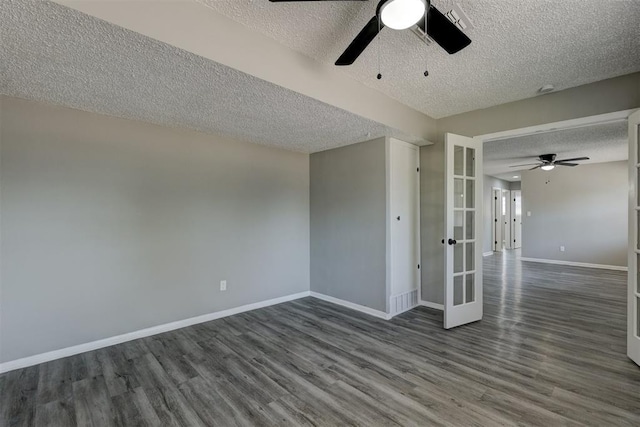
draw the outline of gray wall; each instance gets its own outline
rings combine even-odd
[[[491,243],[492,239],[491,235],[492,231],[492,188],[510,189],[510,183],[506,181],[490,176],[484,174],[483,189],[483,201],[484,221],[483,244],[483,253],[490,252],[492,251],[492,247]]]
[[[521,190],[521,181],[517,181],[515,182],[509,182],[509,190]]]
[[[438,120],[438,133],[451,132],[468,136],[476,136],[501,131],[543,124],[618,111],[640,107],[640,72],[639,72],[544,95],[452,116]]]
[[[626,161],[583,165],[573,168],[558,167],[548,173],[540,170],[522,172],[522,195],[523,201],[522,256],[525,257],[620,266],[627,266],[627,241],[628,167]],[[558,251],[561,245],[565,246],[566,252]],[[526,216],[527,211],[532,213],[531,217]]]
[[[444,304],[444,251],[441,241],[444,236],[444,197],[445,177],[444,144],[437,144],[432,146],[425,146],[420,148],[420,171],[421,259],[421,300],[439,304]]]
[[[1,101],[1,260],[0,361],[7,361],[259,301],[309,290],[309,156],[194,132],[172,129],[4,97]],[[220,292],[218,281],[228,279],[228,291]]]
[[[310,158],[311,217],[311,290],[323,294],[386,312],[387,276],[386,261],[386,155],[385,138],[375,140],[312,154]]]

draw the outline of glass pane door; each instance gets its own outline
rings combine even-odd
[[[445,329],[480,320],[482,316],[482,294],[481,235],[482,174],[477,172],[481,170],[482,150],[481,142],[469,138],[451,134],[446,134],[446,180],[447,184],[446,199],[446,235],[444,240],[446,265],[445,290]]]

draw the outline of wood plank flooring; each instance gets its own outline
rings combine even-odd
[[[512,257],[494,256],[485,258],[485,315],[483,321],[448,331],[442,330],[442,313],[420,307],[387,322],[310,297],[0,375],[0,426],[108,426],[363,425],[367,426],[426,425],[481,426],[506,425],[561,425],[640,426],[640,369],[625,357],[626,304],[625,299],[626,273],[522,262]]]

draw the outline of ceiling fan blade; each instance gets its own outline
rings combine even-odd
[[[427,17],[427,35],[442,47],[442,48],[450,54],[454,54],[468,46],[472,40],[467,36],[443,14],[431,4]],[[425,30],[424,19],[423,17],[416,25],[420,27],[423,31]]]
[[[556,163],[561,162],[570,162],[577,161],[590,160],[590,158],[588,157],[580,157],[576,158],[573,158],[557,160]]]
[[[380,21],[379,23],[378,17],[373,17],[364,27],[354,39],[335,63],[336,66],[352,65],[360,55],[377,35],[380,29],[384,28],[384,24]]]
[[[535,165],[539,165],[539,163],[531,163],[529,164],[524,164],[516,165],[508,166],[512,168],[515,167],[519,167]]]
[[[542,167],[543,165],[544,164],[540,164],[536,166],[528,170],[534,170]]]
[[[572,167],[580,165],[577,163],[569,163],[562,161],[557,161],[559,162],[555,162],[554,165],[559,166],[570,166]]]

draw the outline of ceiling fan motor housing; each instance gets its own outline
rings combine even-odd
[[[551,163],[555,160],[556,156],[556,154],[544,154],[539,156],[540,160],[546,163]]]

